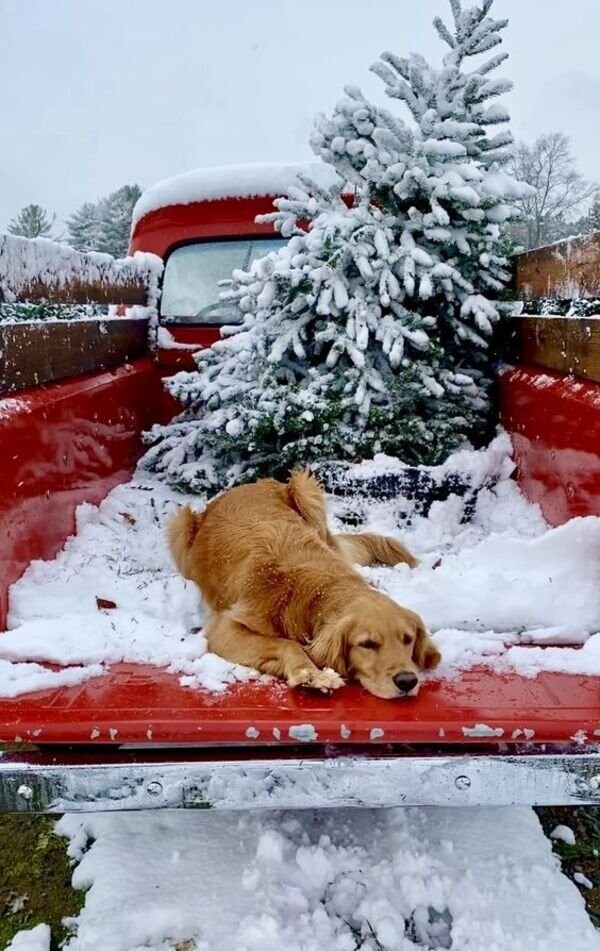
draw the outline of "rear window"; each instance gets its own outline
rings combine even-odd
[[[165,322],[217,325],[241,322],[241,315],[231,304],[218,300],[223,288],[218,286],[220,281],[230,278],[233,270],[237,268],[246,270],[252,261],[286,244],[284,238],[258,238],[195,243],[177,248],[168,257],[164,271],[161,301],[161,315]]]

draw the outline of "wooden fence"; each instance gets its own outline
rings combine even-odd
[[[106,254],[78,252],[71,248],[45,239],[30,240],[3,234],[0,238],[0,302],[32,302],[45,301],[55,304],[102,304],[151,306],[156,302],[162,263],[155,255],[143,255],[117,260]],[[148,350],[148,317],[131,319],[123,317],[107,318],[98,317],[89,319],[34,321],[20,320],[0,324],[0,394],[6,395],[34,385],[45,384],[84,373],[112,368],[141,356]]]
[[[600,232],[587,236],[570,239],[517,255],[514,262],[515,290],[518,297],[527,301],[545,299],[561,301],[600,298]],[[599,317],[527,316],[518,319],[518,356],[522,361],[595,381],[600,383],[600,306],[598,306]]]

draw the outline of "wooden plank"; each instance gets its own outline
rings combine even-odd
[[[34,281],[25,285],[20,289],[18,297],[19,302],[33,302],[47,301],[58,304],[84,304],[89,303],[102,304],[145,305],[147,298],[147,289],[142,280],[134,279],[128,284],[123,284],[118,287],[98,281],[81,281],[72,279],[59,286],[53,286],[48,282],[42,280]]]
[[[520,333],[520,361],[533,364],[600,383],[600,318],[535,317],[527,316],[519,319]]]
[[[527,299],[552,298],[561,299],[571,299],[600,297],[600,231],[591,235],[567,239],[551,245],[516,255],[514,260],[515,272],[515,287],[518,296]]]
[[[0,300],[13,301],[35,301],[46,300],[57,303],[86,303],[140,305],[153,304],[156,298],[159,278],[162,270],[162,260],[153,254],[139,254],[131,258],[115,259],[109,255],[93,252],[85,253],[46,239],[29,239],[8,235],[0,235]]]
[[[27,388],[90,372],[108,369],[132,360],[148,352],[147,319],[114,318],[103,320],[94,319],[71,321],[24,322],[0,325],[0,394],[6,395]]]

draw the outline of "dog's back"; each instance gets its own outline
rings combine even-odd
[[[270,478],[232,489],[210,502],[202,514],[196,514],[186,505],[168,520],[167,531],[170,548],[180,572],[198,585],[208,605],[214,610],[223,610],[238,602],[246,587],[259,570],[268,564],[281,565],[293,557],[309,557],[326,546],[337,548],[328,528],[323,493],[316,480],[308,472],[296,472],[285,485]]]

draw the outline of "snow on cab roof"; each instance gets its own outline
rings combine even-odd
[[[236,197],[281,196],[296,183],[298,174],[303,172],[320,185],[327,187],[334,184],[339,179],[333,168],[321,162],[233,164],[196,169],[159,182],[142,193],[133,210],[133,226],[149,212],[172,205]]]

